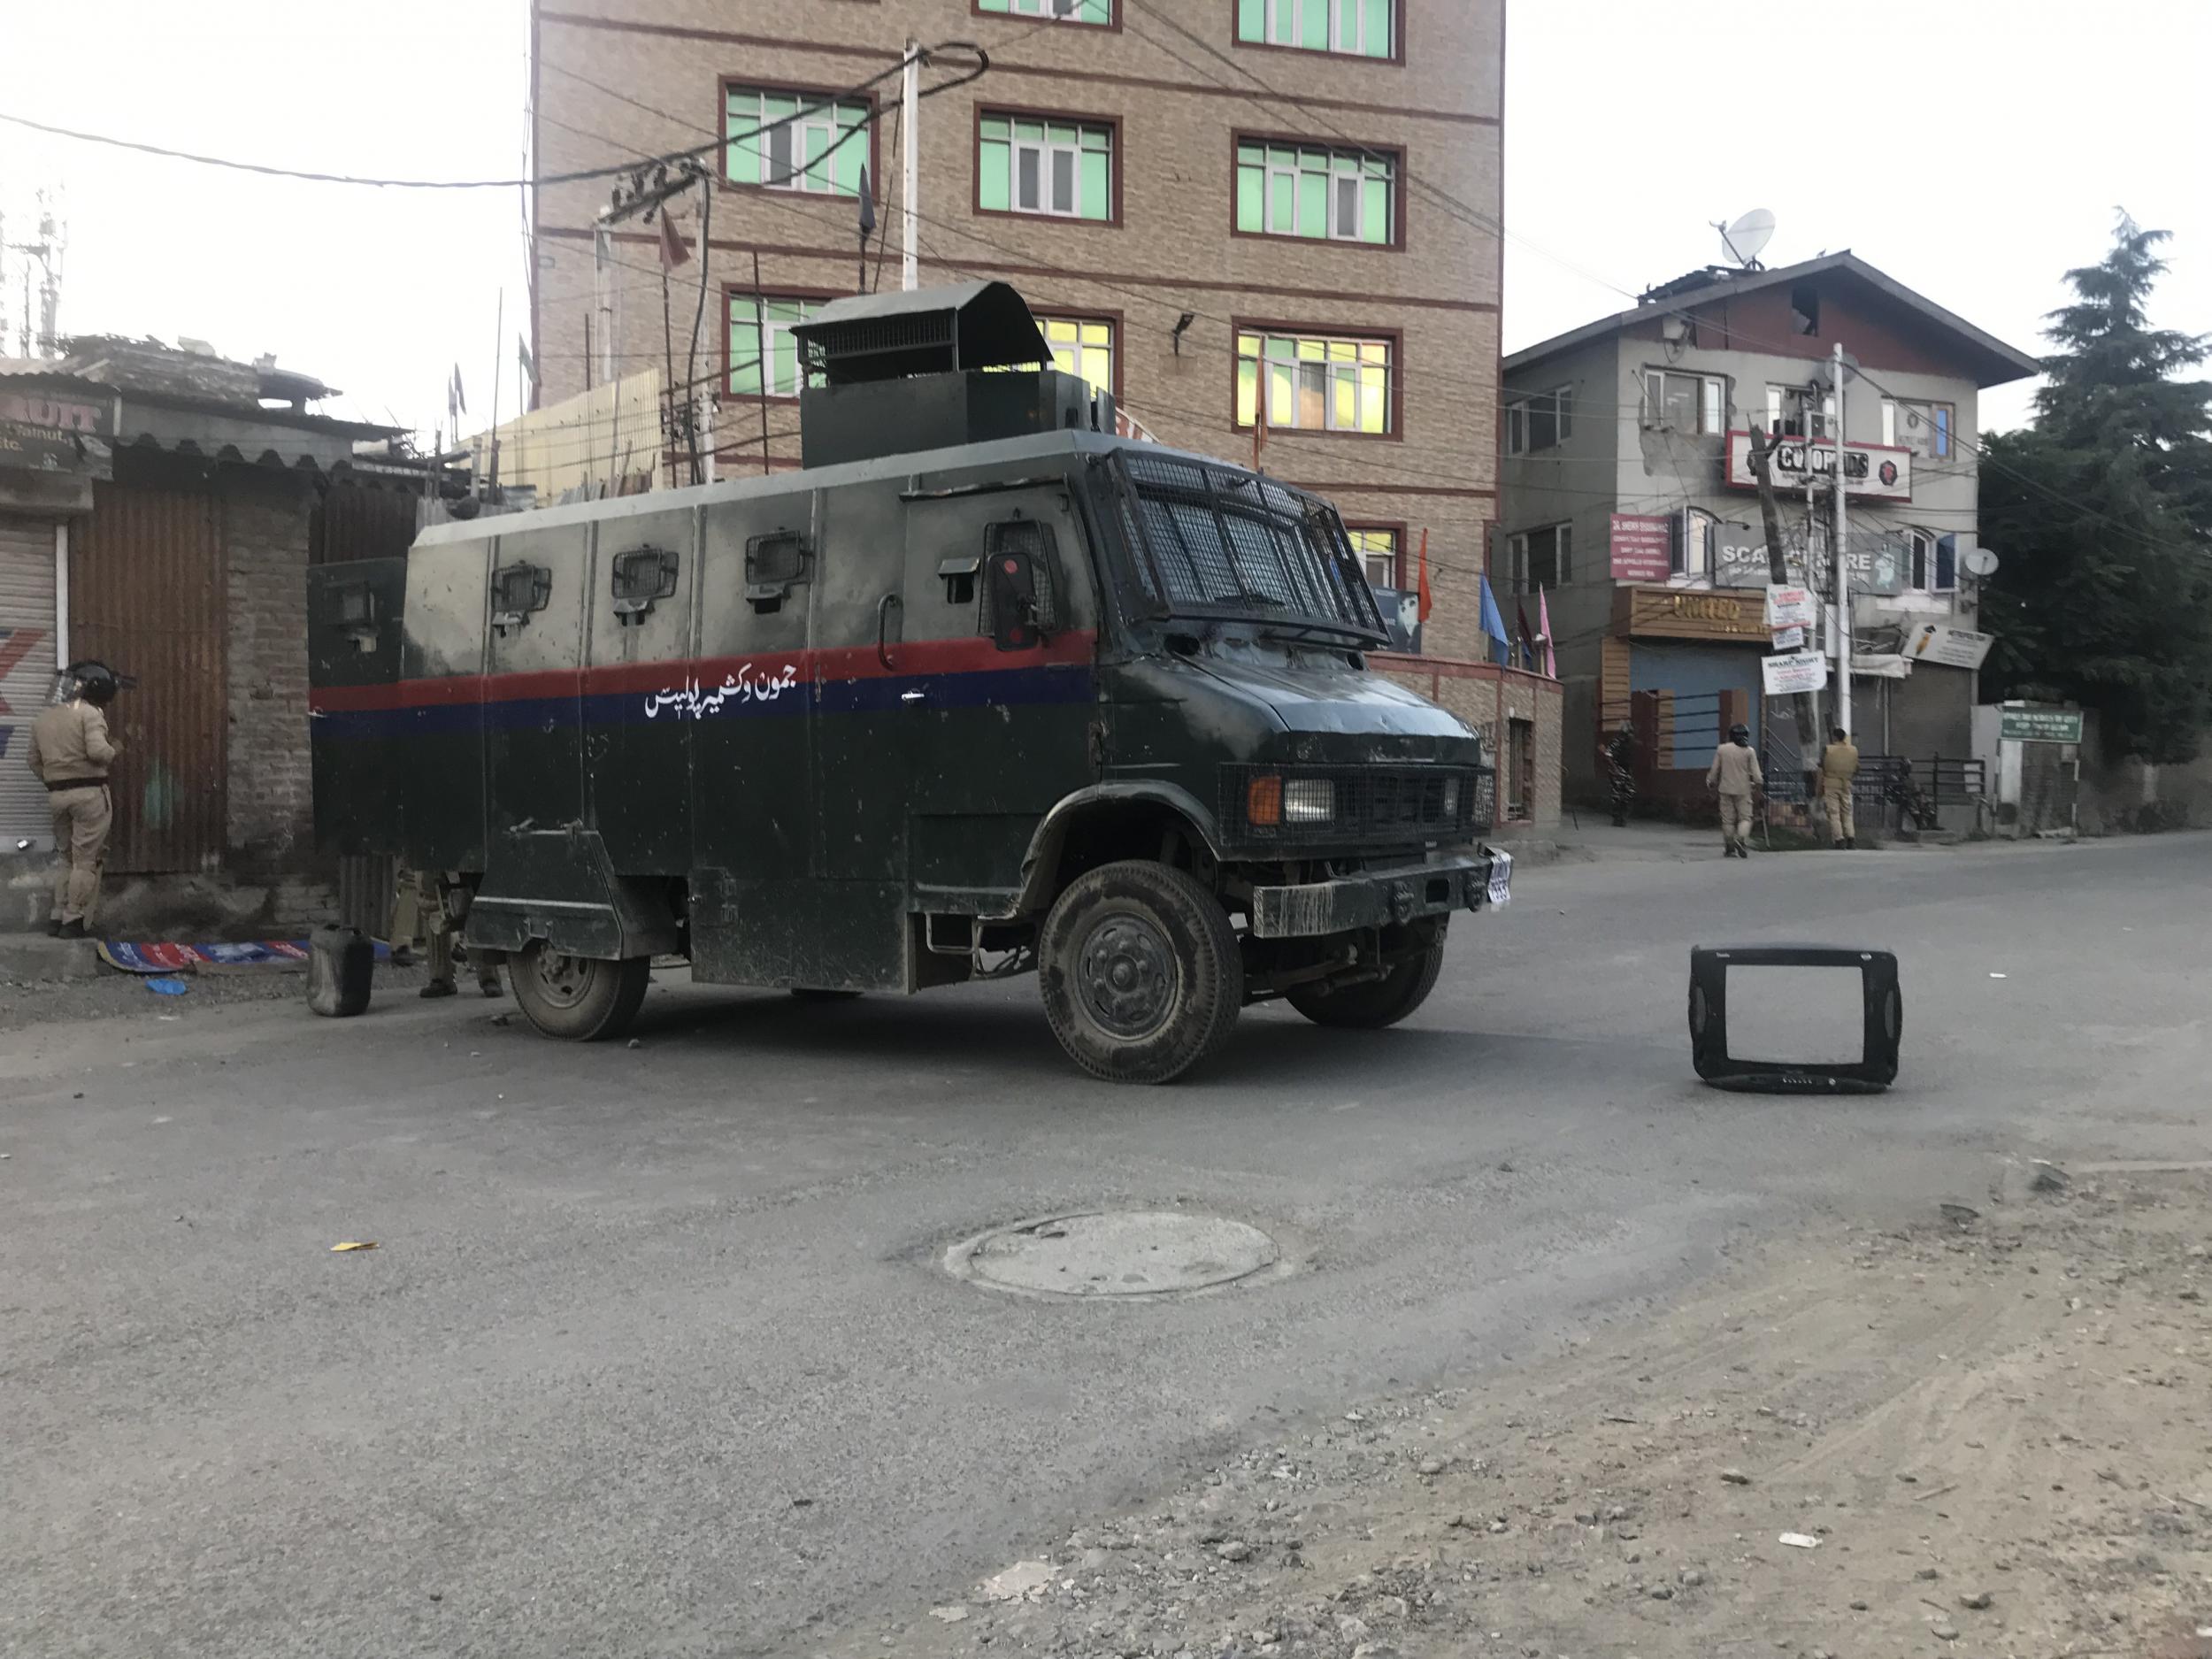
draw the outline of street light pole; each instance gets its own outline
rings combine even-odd
[[[1835,394],[1834,455],[1834,543],[1832,553],[1837,621],[1835,648],[1838,677],[1835,724],[1848,736],[1852,729],[1852,650],[1854,633],[1850,608],[1846,551],[1847,548],[1844,431],[1846,366],[1840,341],[1835,344],[1832,361]]]
[[[907,42],[902,88],[902,110],[901,123],[902,244],[902,290],[913,291],[918,287],[918,131],[919,77],[921,51],[918,42],[910,37]]]

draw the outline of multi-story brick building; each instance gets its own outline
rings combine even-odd
[[[797,465],[798,364],[788,327],[858,284],[899,286],[903,132],[897,72],[906,42],[975,42],[990,56],[987,73],[919,104],[917,209],[920,283],[1002,277],[1024,290],[1064,367],[1113,392],[1124,413],[1164,442],[1242,459],[1336,499],[1379,586],[1411,588],[1425,530],[1433,604],[1421,642],[1429,656],[1486,664],[1477,583],[1496,496],[1503,0],[824,0],[801,9],[773,0],[539,0],[534,8],[534,163],[541,179],[705,144],[715,188],[679,204],[678,227],[704,257],[673,273],[665,333],[657,229],[634,221],[597,250],[593,228],[611,180],[549,184],[538,189],[534,345],[546,402],[583,390],[590,376],[647,369],[712,386],[718,472]],[[924,88],[955,80],[973,60],[949,49],[924,73]],[[860,252],[864,178],[878,228]],[[1501,700],[1486,686],[1479,713],[1502,726]],[[703,303],[705,323],[692,357],[692,318]]]

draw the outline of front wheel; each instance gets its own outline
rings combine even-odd
[[[1210,1056],[1227,1040],[1243,1001],[1243,966],[1229,918],[1213,894],[1191,876],[1170,865],[1135,860],[1112,863],[1082,875],[1062,894],[1045,921],[1037,949],[1042,1000],[1055,1035],[1071,1057],[1089,1074],[1110,1081],[1164,1083],[1176,1079]]]
[[[1286,998],[1303,1017],[1323,1026],[1357,1029],[1381,1029],[1409,1017],[1425,1001],[1440,979],[1445,948],[1440,941],[1394,965],[1381,979],[1333,987],[1324,982],[1296,987],[1286,992]]]
[[[517,1002],[532,1025],[543,1034],[571,1041],[591,1041],[617,1037],[626,1029],[641,1004],[649,982],[649,959],[642,956],[614,961],[572,956],[552,950],[543,941],[534,941],[510,961],[510,976]]]

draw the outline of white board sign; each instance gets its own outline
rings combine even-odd
[[[1775,629],[1771,640],[1771,648],[1777,652],[1790,652],[1800,651],[1804,648],[1806,640],[1805,629],[1801,625]]]
[[[1812,626],[1817,618],[1816,602],[1809,589],[1802,587],[1785,587],[1769,586],[1764,591],[1765,619],[1769,628]]]
[[[1763,689],[1768,695],[1786,695],[1822,690],[1827,685],[1828,665],[1825,657],[1816,651],[1800,651],[1762,658]]]
[[[1981,666],[1994,641],[1994,635],[1936,622],[1917,625],[1911,632],[1903,654],[1915,664],[1931,664],[1974,671]]]

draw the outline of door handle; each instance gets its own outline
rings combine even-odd
[[[906,690],[900,698],[902,703],[914,703],[923,700],[926,695],[924,691],[918,688]]]
[[[887,594],[879,599],[878,609],[878,648],[879,664],[887,670],[894,666],[889,647],[888,630],[888,618],[894,609],[902,610],[902,601],[897,594]]]

